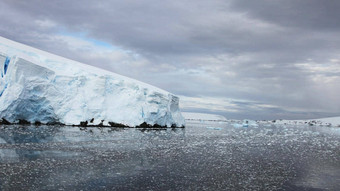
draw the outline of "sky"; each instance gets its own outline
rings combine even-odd
[[[219,114],[231,119],[301,119],[340,116],[340,1],[334,0],[259,0],[255,1],[241,0],[162,0],[130,0],[94,1],[90,0],[76,1],[65,0],[53,1],[38,0],[24,1],[0,0],[0,36],[62,56],[136,79],[166,90],[180,97],[180,106],[182,111],[199,112]]]

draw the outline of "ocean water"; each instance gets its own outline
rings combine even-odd
[[[0,190],[340,190],[340,128],[311,126],[292,126],[265,124],[254,126],[244,127],[231,121],[227,122],[208,122],[190,121],[184,129],[164,129],[158,130],[146,129],[98,128],[94,127],[85,129],[77,127],[39,126],[0,126]]]

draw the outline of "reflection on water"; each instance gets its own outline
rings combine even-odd
[[[243,127],[232,122],[190,122],[185,129],[164,129],[160,130],[140,129],[90,128],[80,130],[78,127],[14,126],[0,127],[0,190],[120,190],[293,190],[313,190],[324,189],[335,190],[340,187],[340,132],[339,128],[299,126],[276,126],[269,124],[263,124],[252,127]]]

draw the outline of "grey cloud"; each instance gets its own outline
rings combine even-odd
[[[233,0],[229,1],[161,1],[151,0],[142,2],[137,0],[96,2],[87,0],[83,1],[18,1],[4,0],[0,9],[1,24],[0,34],[5,37],[73,59],[123,74],[162,88],[180,95],[198,97],[222,97],[249,100],[249,102],[272,104],[276,109],[265,108],[259,112],[248,107],[243,103],[236,103],[240,112],[236,114],[226,112],[229,116],[280,117],[339,115],[340,106],[336,95],[340,94],[340,78],[338,73],[331,71],[311,71],[297,66],[298,63],[315,62],[321,64],[328,64],[330,59],[339,59],[340,47],[339,3],[335,1],[320,1],[312,0],[300,1],[286,0],[270,1],[266,0],[254,1]],[[140,54],[145,61],[144,65],[137,65],[131,60],[121,63],[112,63],[112,59],[104,55],[92,57],[84,50],[74,50],[66,43],[52,37],[62,32],[81,33],[88,37],[107,42],[124,49]],[[295,109],[302,110],[306,113],[295,113]],[[163,65],[168,65],[172,69],[164,69]]]
[[[243,11],[250,15],[273,23],[277,23],[284,26],[300,28],[304,29],[323,30],[334,30],[338,31],[340,28],[339,17],[340,19],[340,12],[338,11],[340,8],[340,2],[333,0],[326,0],[322,1],[316,0],[277,0],[273,1],[267,0],[252,1],[242,0],[233,0],[232,3],[232,7],[241,11]]]

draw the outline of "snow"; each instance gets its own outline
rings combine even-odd
[[[112,122],[124,124],[130,126],[136,126],[144,122],[152,125],[156,124],[164,126],[170,126],[172,125],[181,126],[185,125],[185,121],[180,111],[178,97],[168,92],[145,83],[101,69],[74,61],[55,55],[0,37],[0,118],[4,118],[11,122],[16,122],[20,119],[24,119],[30,122],[40,121],[44,123],[51,122],[59,122],[67,125],[78,124],[82,121],[90,121],[94,118],[93,124],[98,124],[103,120],[104,125],[108,125],[108,122]]]
[[[226,118],[220,115],[212,114],[200,113],[186,112],[182,112],[182,114],[186,120],[203,120],[220,121],[225,121],[226,119]]]

